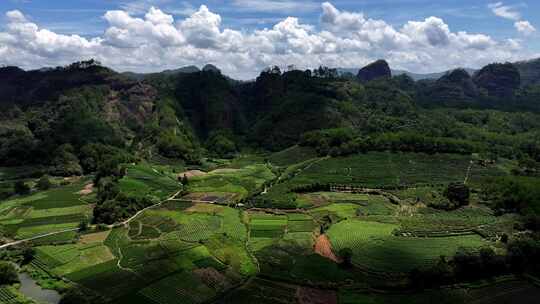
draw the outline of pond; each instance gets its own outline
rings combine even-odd
[[[27,273],[19,273],[19,278],[21,285],[20,292],[27,297],[32,299],[39,303],[54,304],[58,304],[61,298],[61,296],[57,291],[45,289],[41,288]]]

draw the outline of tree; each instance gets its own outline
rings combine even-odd
[[[80,231],[84,232],[84,231],[88,230],[88,221],[85,217],[84,219],[82,219],[78,226],[79,230]]]
[[[57,148],[54,153],[55,157],[53,160],[52,173],[59,176],[71,176],[75,175],[77,176],[82,175],[83,171],[80,165],[79,160],[75,154],[73,146],[69,144],[64,144]]]
[[[0,285],[2,285],[6,284],[6,285],[15,283],[19,281],[17,271],[15,267],[12,263],[0,261]]]
[[[47,175],[43,175],[38,181],[36,187],[41,190],[46,190],[50,189],[52,185],[50,181],[48,176]]]
[[[59,303],[60,304],[87,304],[91,303],[89,298],[88,297],[81,289],[75,288],[71,288],[64,294]]]
[[[14,185],[14,189],[16,194],[23,195],[30,193],[30,187],[22,181],[17,181]]]
[[[469,203],[470,194],[470,190],[468,186],[462,183],[452,183],[448,185],[448,186],[444,193],[444,194],[452,203],[456,203],[460,206],[468,205]]]
[[[34,257],[35,253],[35,249],[30,245],[27,243],[22,245],[21,246],[21,255],[23,259],[22,262],[22,264],[26,264],[31,262]]]
[[[186,174],[184,174],[181,181],[182,185],[187,186],[189,182],[188,178]]]
[[[102,178],[100,181],[99,179],[97,197],[99,202],[103,202],[116,198],[120,192],[120,189],[118,183],[113,179],[109,177],[105,178]]]
[[[351,249],[349,248],[344,248],[339,251],[339,255],[342,259],[343,260],[342,265],[347,268],[353,267],[352,266],[352,259],[353,253]]]

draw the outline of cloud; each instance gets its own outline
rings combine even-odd
[[[276,64],[282,66],[293,64],[300,68],[311,68],[323,65],[338,67],[359,67],[378,58],[386,58],[394,68],[407,69],[417,72],[427,72],[443,70],[459,66],[479,67],[490,62],[525,59],[530,54],[523,47],[520,40],[497,40],[483,33],[454,32],[443,19],[433,16],[420,20],[410,20],[400,27],[392,26],[383,20],[370,18],[361,12],[341,11],[326,1],[321,6],[320,24],[303,23],[298,17],[289,17],[279,20],[271,27],[258,30],[235,30],[223,26],[221,16],[203,5],[185,18],[177,18],[154,6],[150,6],[143,12],[135,14],[126,10],[107,11],[103,17],[108,26],[103,33],[93,38],[86,38],[79,35],[62,35],[41,27],[19,11],[7,11],[5,31],[0,32],[0,64],[18,65],[27,68],[36,68],[48,65],[61,65],[82,59],[95,58],[116,69],[144,72],[157,71],[187,65],[213,63],[231,76],[244,79],[255,77],[264,67]],[[518,26],[524,34],[528,25],[522,22]]]
[[[518,21],[514,23],[514,25],[518,32],[522,34],[527,36],[533,34],[535,31],[536,33],[536,28],[528,21]]]
[[[523,35],[528,36],[534,33],[536,29],[529,21],[525,20],[521,20],[521,14],[517,11],[516,11],[514,7],[505,5],[501,2],[495,2],[497,3],[492,3],[488,5],[494,14],[505,19],[514,20],[514,26],[519,33]]]
[[[501,2],[495,2],[497,3],[492,3],[488,5],[488,6],[495,15],[506,19],[514,20],[518,20],[522,17],[521,16],[519,12],[515,11],[513,7],[505,5]]]

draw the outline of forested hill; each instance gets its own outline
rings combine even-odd
[[[0,67],[0,165],[39,165],[57,175],[69,175],[93,172],[110,157],[122,160],[162,157],[196,163],[204,156],[229,157],[243,149],[278,150],[297,144],[312,146],[321,154],[341,155],[371,150],[468,153],[474,152],[540,161],[540,60],[515,63],[491,64],[470,75],[470,71],[458,69],[445,74],[437,80],[414,80],[406,75],[393,76],[387,63],[383,59],[360,69],[357,75],[340,75],[337,70],[323,67],[310,71],[281,71],[277,68],[266,69],[254,81],[246,82],[235,81],[222,74],[216,67],[209,65],[200,70],[194,67],[151,74],[117,73],[92,60],[53,69],[24,71],[16,67]]]

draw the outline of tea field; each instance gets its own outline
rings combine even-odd
[[[500,166],[478,166],[474,156],[376,153],[361,154],[347,157],[318,157],[311,149],[296,146],[271,155],[246,155],[230,160],[205,160],[201,166],[189,169],[182,165],[138,163],[126,165],[126,175],[119,180],[120,190],[133,195],[154,197],[163,203],[146,209],[124,224],[113,226],[90,226],[88,231],[69,231],[32,240],[33,260],[24,268],[48,287],[77,286],[103,297],[105,303],[131,304],[208,303],[399,303],[399,297],[406,303],[428,303],[435,298],[442,303],[463,303],[474,300],[483,303],[491,299],[486,292],[494,282],[465,294],[463,287],[403,295],[371,292],[382,286],[402,286],[405,276],[416,270],[436,265],[443,255],[447,261],[464,248],[474,253],[486,247],[505,253],[499,237],[504,234],[511,235],[516,232],[517,215],[499,216],[481,201],[476,191],[470,205],[451,211],[434,209],[428,205],[440,199],[447,184],[467,180],[473,190],[486,177],[508,174]],[[20,239],[69,228],[76,228],[83,219],[90,220],[96,191],[88,193],[90,177],[84,177],[46,191],[33,191],[30,195],[12,197],[0,203],[0,226],[7,239]],[[506,285],[518,297],[523,297],[521,290],[535,294],[538,290],[522,280]],[[0,301],[8,303],[18,296],[16,290],[0,287]],[[327,185],[352,185],[356,191],[341,192]],[[343,266],[346,251],[351,251],[350,267]],[[176,192],[183,193],[171,199]]]

